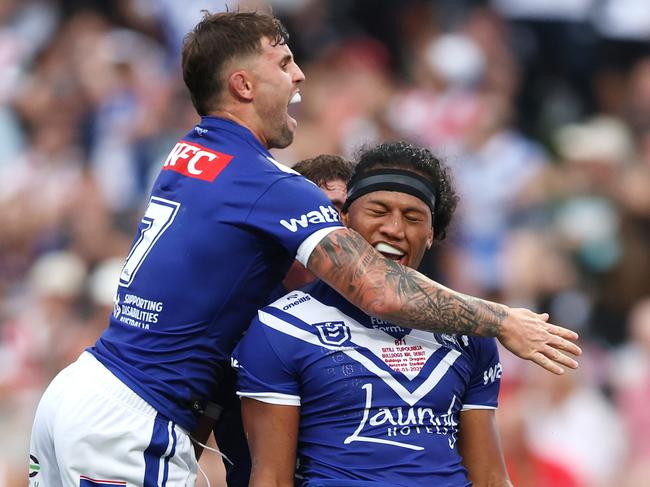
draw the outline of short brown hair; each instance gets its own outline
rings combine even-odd
[[[347,184],[352,175],[353,167],[352,163],[338,156],[324,154],[313,158],[300,161],[293,166],[293,169],[320,187],[331,181],[340,180]]]
[[[203,18],[185,38],[182,51],[182,61],[183,79],[189,90],[194,107],[200,116],[208,114],[215,106],[223,89],[222,71],[225,64],[233,58],[262,52],[261,38],[268,37],[274,46],[288,43],[288,33],[280,21],[268,13],[252,12],[227,12],[212,14],[205,10]]]

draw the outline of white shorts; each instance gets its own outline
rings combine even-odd
[[[59,373],[46,390],[38,406],[31,435],[29,487],[77,486],[82,487],[113,486],[136,486],[143,487],[166,486],[194,486],[198,467],[192,443],[187,432],[162,416],[116,377],[91,354],[84,352],[77,361]]]

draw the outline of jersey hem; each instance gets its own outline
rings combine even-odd
[[[278,405],[297,406],[301,406],[301,400],[300,396],[297,396],[286,394],[270,392],[262,392],[258,393],[237,391],[236,394],[240,397],[244,397],[260,401],[265,403]]]
[[[495,410],[498,408],[495,406],[484,405],[470,404],[465,404],[461,409],[461,411],[472,410]]]

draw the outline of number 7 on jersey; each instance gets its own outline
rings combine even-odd
[[[153,246],[172,223],[178,211],[180,204],[176,202],[157,197],[152,197],[141,221],[140,226],[140,235],[128,255],[120,276],[119,285],[125,287],[130,286],[138,270]]]

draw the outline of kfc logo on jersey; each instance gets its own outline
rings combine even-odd
[[[341,321],[334,321],[332,322],[328,322],[318,323],[314,325],[317,329],[319,338],[321,342],[327,345],[339,346],[351,338],[350,328]]]
[[[210,182],[213,182],[215,179],[233,158],[233,156],[217,152],[196,144],[192,144],[187,142],[178,142],[171,151],[164,163],[162,170],[172,170],[186,176]]]

